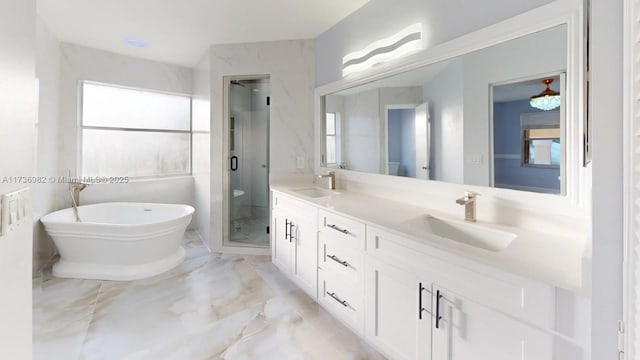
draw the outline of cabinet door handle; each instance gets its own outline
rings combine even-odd
[[[285,219],[285,240],[289,239],[290,235],[289,232],[290,226],[289,228],[289,223],[288,219]]]
[[[436,305],[435,324],[435,328],[438,329],[439,327],[439,322],[441,319],[439,308],[440,308],[439,304],[442,297],[441,293],[440,295],[440,290],[437,290],[436,293]]]
[[[418,309],[419,313],[418,316],[419,320],[422,320],[422,312],[426,310],[423,306],[422,304],[423,298],[423,292],[425,289],[422,284],[420,281],[418,289],[419,291],[419,300]]]
[[[336,262],[344,266],[344,267],[348,267],[349,265],[347,261],[340,260],[337,256],[333,255],[331,255],[327,254],[327,257]]]
[[[327,227],[331,228],[342,233],[347,234],[349,233],[349,231],[345,229],[341,229],[341,228],[335,225],[331,224],[327,224]]]
[[[293,221],[289,222],[289,239],[291,243],[294,240],[296,240],[296,236],[295,238],[293,234],[294,227],[294,223],[292,222]]]
[[[346,300],[342,300],[337,296],[336,296],[334,292],[331,292],[331,293],[327,291],[326,294],[328,295],[336,301],[345,307],[348,307],[348,303]]]

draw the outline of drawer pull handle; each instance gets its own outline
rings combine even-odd
[[[294,236],[294,228],[295,226],[293,222],[289,222],[289,239],[291,243],[293,240],[297,240],[296,236]]]
[[[441,321],[442,316],[440,316],[440,300],[442,297],[441,293],[440,295],[440,290],[437,290],[436,295],[436,307],[435,324],[435,328],[438,329],[440,324],[440,319]]]
[[[328,295],[336,301],[345,307],[348,307],[348,303],[346,300],[342,300],[338,297],[336,296],[334,292],[326,292],[327,296]]]
[[[421,320],[422,320],[422,312],[426,310],[423,306],[422,304],[423,302],[423,292],[425,289],[420,281],[419,286],[419,295],[418,312],[419,310],[418,319]]]
[[[327,254],[327,257],[336,262],[344,266],[344,267],[348,267],[349,265],[350,264],[346,261],[340,260],[337,256],[333,255],[331,255]]]
[[[347,234],[349,233],[349,231],[345,229],[341,229],[341,228],[335,225],[331,224],[327,224],[327,227],[331,228],[342,233]]]
[[[290,227],[289,228],[289,223],[288,219],[285,219],[285,240],[288,240],[290,235],[289,233]]]

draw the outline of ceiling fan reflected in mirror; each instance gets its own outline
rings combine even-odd
[[[561,98],[560,93],[555,91],[550,88],[550,84],[554,81],[552,78],[542,80],[542,83],[546,85],[546,89],[541,93],[530,98],[530,105],[535,108],[547,111],[555,109],[560,106],[561,102]]]

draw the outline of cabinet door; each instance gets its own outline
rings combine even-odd
[[[272,240],[272,261],[280,270],[286,274],[291,273],[292,255],[292,243],[289,238],[290,227],[289,224],[291,220],[290,215],[284,208],[279,208],[272,211],[272,222],[271,226]]]
[[[293,224],[290,235],[294,248],[292,268],[292,273],[295,281],[311,296],[317,300],[317,276],[318,266],[317,262],[318,244],[317,218],[316,214],[297,213],[293,219]]]
[[[553,359],[553,336],[503,314],[485,307],[438,286],[434,285],[433,290],[433,308],[435,313],[433,317],[433,360],[524,360]],[[436,315],[440,315],[440,320],[436,322]]]
[[[431,325],[431,285],[423,282],[412,272],[401,269],[370,256],[366,257],[365,273],[365,286],[366,338],[374,344],[389,357],[395,359],[430,359]]]

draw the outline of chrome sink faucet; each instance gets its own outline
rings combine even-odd
[[[335,172],[333,171],[331,171],[326,174],[318,175],[317,177],[320,179],[325,178],[329,178],[329,189],[333,190],[336,188],[335,183]]]
[[[480,195],[472,191],[466,191],[465,196],[458,199],[456,201],[457,204],[465,206],[465,221],[476,222],[476,196]]]

